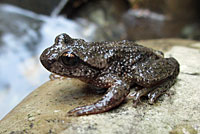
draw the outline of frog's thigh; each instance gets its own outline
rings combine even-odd
[[[134,100],[134,104],[137,104],[142,96],[144,96],[148,95],[149,101],[150,104],[154,103],[155,100],[162,94],[172,86],[175,82],[177,76],[179,72],[179,65],[175,59],[171,58],[167,59],[163,59],[169,61],[155,61],[155,63],[158,63],[163,66],[156,68],[156,66],[151,68],[150,72],[151,71],[153,72],[153,69],[162,69],[164,70],[159,70],[154,72],[162,74],[161,75],[160,77],[159,75],[154,73],[153,75],[146,73],[145,74],[146,76],[149,75],[148,78],[141,82],[144,82],[139,84],[143,84],[145,86],[141,90],[137,91],[130,96],[132,96]],[[166,76],[164,76],[164,73],[168,75]],[[149,82],[148,80],[152,81],[150,82],[151,84],[148,83]],[[159,62],[163,62],[164,63],[159,63]],[[156,76],[158,76],[158,77],[156,79]],[[172,72],[167,72],[170,71]],[[154,76],[155,78],[152,77]],[[152,83],[153,85],[151,86]],[[145,87],[146,86],[147,84],[147,87]],[[141,76],[143,76],[142,74]],[[166,77],[168,78],[165,78]]]
[[[148,96],[148,100],[150,104],[153,104],[157,98],[161,95],[167,90],[175,83],[176,79],[176,77],[172,76],[168,78],[159,85],[152,87],[144,88],[140,89],[142,90],[136,91],[130,96],[134,99],[133,100],[134,105],[138,105],[136,104],[141,100],[139,99],[143,96]]]
[[[135,69],[134,76],[135,82],[139,85],[143,87],[151,87],[156,85],[160,83],[164,80],[171,76],[176,75],[177,77],[179,70],[179,65],[177,61],[173,58],[163,58],[161,59],[160,59],[143,63],[142,62],[136,70]]]

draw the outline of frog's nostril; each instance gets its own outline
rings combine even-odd
[[[40,57],[40,61],[43,66],[48,70],[49,70],[52,63],[52,61],[48,60],[47,56],[43,53],[45,52],[43,52]]]
[[[40,57],[41,64],[48,70],[51,71],[51,69],[52,69],[54,65],[57,60],[54,58],[52,58],[52,55],[47,55],[47,54],[43,52]]]
[[[40,59],[40,60],[43,66],[46,68],[49,66],[48,63],[47,59],[46,61],[45,59],[41,54]]]

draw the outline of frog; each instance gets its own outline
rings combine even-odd
[[[180,69],[178,61],[172,57],[165,58],[163,52],[137,44],[135,41],[124,40],[118,41],[111,41],[89,42],[82,39],[70,37],[67,33],[62,33],[56,37],[53,45],[45,49],[40,56],[40,60],[43,66],[49,71],[55,74],[65,77],[78,79],[94,87],[98,88],[106,89],[104,95],[98,100],[92,104],[77,107],[67,112],[67,115],[72,116],[78,116],[102,113],[110,110],[120,105],[129,95],[131,88],[136,90],[130,95],[133,99],[133,103],[137,105],[140,101],[142,97],[146,97],[149,104],[154,104],[158,97],[165,93],[175,84]]]

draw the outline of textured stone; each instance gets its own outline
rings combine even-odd
[[[87,85],[75,79],[69,79],[48,81],[29,95],[5,117],[0,122],[0,134],[19,133],[49,133],[72,134],[89,134],[93,133],[97,134],[104,133],[114,134],[118,133],[129,134],[168,134],[178,132],[180,128],[187,132],[195,133],[200,133],[200,86],[200,63],[199,59],[200,55],[200,43],[194,41],[175,39],[164,39],[160,40],[141,41],[138,43],[164,51],[167,57],[172,56],[176,58],[179,62],[181,71],[178,77],[177,83],[169,90],[168,95],[164,95],[153,105],[143,103],[135,108],[132,105],[132,100],[128,98],[125,102],[118,107],[108,112],[100,114],[78,117],[67,117],[66,115],[67,111],[75,107],[93,102],[102,96],[100,94],[96,93],[95,90],[90,89]]]

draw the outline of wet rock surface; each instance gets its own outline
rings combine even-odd
[[[199,100],[200,92],[199,86],[200,82],[200,64],[199,60],[200,54],[200,43],[195,41],[175,39],[165,39],[159,40],[140,41],[139,43],[165,52],[166,57],[173,56],[179,61],[181,71],[178,77],[177,83],[171,88],[167,95],[162,95],[154,105],[150,105],[145,102],[134,108],[131,99],[127,98],[125,102],[118,107],[108,112],[100,114],[78,117],[70,117],[66,116],[66,112],[77,106],[88,104],[93,102],[102,96],[102,94],[97,93],[79,80],[73,79],[69,79],[48,81],[29,95],[5,117],[0,122],[0,134],[19,133],[43,133],[78,134],[103,133],[146,134],[148,133],[153,134],[162,134],[186,132],[192,134],[200,133],[200,98]]]

